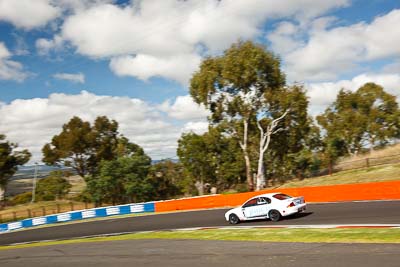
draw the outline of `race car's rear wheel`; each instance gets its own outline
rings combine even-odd
[[[238,224],[240,221],[237,215],[233,214],[230,214],[229,217],[229,223],[232,224]]]
[[[272,211],[269,211],[268,215],[271,221],[276,222],[280,220],[281,218],[281,213],[280,215],[279,211],[275,210],[270,210]]]

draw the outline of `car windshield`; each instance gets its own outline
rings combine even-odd
[[[279,200],[284,200],[292,198],[291,196],[284,194],[277,194],[273,195],[273,197]]]

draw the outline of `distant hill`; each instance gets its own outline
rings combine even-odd
[[[179,163],[179,159],[175,158],[169,158],[165,159],[157,160],[152,160],[152,163],[153,165],[158,163],[166,161],[170,161],[175,163]]]
[[[17,171],[11,179],[25,179],[32,178],[34,175],[35,169],[35,165],[25,165],[23,166],[19,166]],[[67,170],[75,174],[75,171],[70,167],[61,166],[59,167],[57,166],[39,165],[36,167],[38,168],[37,177],[40,178],[48,176],[51,171],[60,170]]]
[[[73,173],[73,174],[77,174],[76,173],[71,167],[59,166],[50,166],[42,164],[37,166],[38,168],[38,178],[42,178],[48,176],[51,171],[60,170],[67,170]],[[23,165],[25,166],[20,166],[18,167],[18,171],[16,173],[11,179],[26,179],[34,177],[35,165]],[[156,160],[152,160],[152,164],[156,164],[165,161],[171,161],[175,163],[179,163],[179,159],[173,158],[168,158],[166,159]]]

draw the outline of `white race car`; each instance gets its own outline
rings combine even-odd
[[[227,221],[231,224],[236,224],[241,221],[245,221],[259,219],[265,219],[269,218],[270,220],[275,222],[280,220],[284,216],[286,216],[304,211],[306,208],[306,204],[303,197],[292,197],[285,194],[279,193],[270,193],[256,196],[248,200],[242,205],[236,208],[230,210],[225,213],[225,217]]]

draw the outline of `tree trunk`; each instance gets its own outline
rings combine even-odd
[[[266,131],[265,132],[259,121],[257,121],[257,125],[260,131],[259,157],[258,162],[258,169],[256,183],[256,191],[258,191],[266,187],[266,183],[264,171],[264,155],[266,151],[267,151],[271,140],[271,136],[283,129],[275,129],[278,127],[278,123],[287,115],[288,111],[288,109],[282,116],[276,119],[272,120],[271,124],[268,126]]]
[[[369,150],[371,154],[374,150],[375,138],[371,136],[370,139],[370,149]]]
[[[196,181],[195,186],[198,191],[198,195],[200,196],[204,195],[204,184],[203,179],[198,180],[200,181]]]
[[[0,201],[1,203],[4,199],[5,195],[5,188],[1,186],[0,187]]]
[[[265,134],[262,128],[261,128],[260,139],[259,157],[258,162],[257,176],[256,183],[256,191],[258,191],[266,187],[266,183],[264,171],[264,154],[265,152],[268,148],[270,141],[270,137],[272,133],[269,128]],[[259,127],[260,127],[262,126],[260,124]]]
[[[256,187],[256,191],[258,191],[266,187],[266,182],[264,172],[264,164],[263,162],[264,154],[265,153],[261,152],[259,158],[258,165],[257,178]]]
[[[243,138],[243,142],[240,141],[239,143],[241,148],[242,148],[244,156],[246,168],[246,176],[248,188],[249,191],[254,191],[254,185],[253,178],[251,172],[251,163],[247,148],[248,132],[248,120],[246,119],[243,120],[244,131]]]
[[[253,178],[251,172],[251,165],[250,158],[247,151],[248,150],[244,151],[244,155],[246,168],[246,175],[248,187],[249,192],[250,191],[254,191],[254,185]]]

